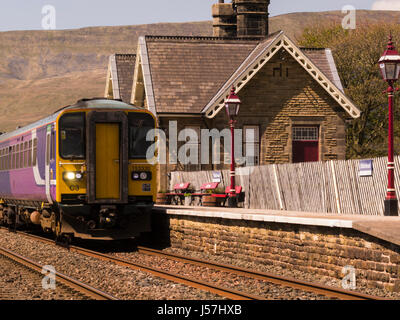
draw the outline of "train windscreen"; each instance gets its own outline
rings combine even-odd
[[[152,116],[148,114],[144,113],[129,113],[129,159],[145,159],[148,148],[152,145],[153,141],[146,141],[146,136],[149,131],[155,128],[155,122]]]
[[[60,143],[60,156],[65,159],[85,159],[85,113],[70,113],[63,115],[60,119],[59,123]]]

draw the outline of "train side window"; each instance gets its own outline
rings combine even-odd
[[[20,167],[21,150],[20,146],[21,146],[19,143],[16,147],[16,169],[19,169]]]
[[[22,142],[19,146],[19,162],[18,166],[19,168],[23,168],[23,145]]]
[[[50,154],[51,136],[52,135],[48,134],[46,136],[46,165],[49,165],[50,163]]]
[[[37,139],[36,137],[33,141],[33,148],[32,163],[33,166],[36,166],[37,160]]]
[[[9,156],[8,148],[6,148],[5,151],[5,162],[4,166],[5,170],[8,170]]]
[[[55,160],[55,131],[52,131],[51,134],[51,151],[50,158],[51,160]]]
[[[31,167],[32,165],[32,140],[29,140],[28,151],[28,167]]]
[[[24,145],[22,142],[20,145],[20,160],[19,167],[22,168],[24,167]]]
[[[28,141],[24,142],[24,168],[28,167],[28,142],[26,142]]]
[[[16,168],[15,163],[16,165],[16,149],[15,145],[13,146],[12,147],[12,158],[11,169],[15,169]]]
[[[19,162],[20,156],[20,146],[18,143],[16,146],[15,154],[16,152],[15,162],[16,160],[15,165],[15,169],[19,169],[20,160]]]
[[[22,142],[20,145],[20,158],[19,167],[22,168],[23,168],[23,163],[24,163],[23,159],[24,161],[23,157],[24,153],[23,155],[24,144]]]
[[[12,167],[12,147],[9,147],[8,158],[8,160],[7,167],[9,171]]]

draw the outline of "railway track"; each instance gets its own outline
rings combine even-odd
[[[86,284],[56,271],[54,272],[56,283],[56,288],[59,289],[61,283],[61,289],[65,291],[68,287],[71,296],[74,294],[77,298],[83,299],[82,298],[98,300],[116,300],[116,298]],[[22,271],[19,276],[28,276],[28,281],[35,278],[36,280],[43,278],[42,271],[44,266],[43,266],[36,262],[20,255],[7,249],[0,247],[0,256],[2,259],[6,259],[14,263],[16,268],[21,267],[24,269],[28,269],[28,272]],[[28,299],[29,293],[21,294],[15,287],[13,288],[8,287],[0,291],[0,295],[2,299],[18,299],[16,298]],[[41,286],[41,282],[37,282],[37,286]],[[33,282],[29,284],[33,286]]]
[[[261,280],[273,283],[278,285],[285,286],[333,298],[345,300],[382,300],[381,297],[374,296],[338,288],[326,286],[314,283],[302,281],[293,278],[285,277],[263,272],[241,268],[231,265],[221,264],[203,260],[165,252],[146,247],[138,246],[137,248],[139,252],[146,254],[153,255],[186,263],[202,266],[216,270],[228,272],[258,280]]]
[[[322,295],[331,298],[346,300],[382,300],[383,298],[379,297],[333,287],[302,281],[295,279],[257,271],[240,268],[232,265],[226,265],[164,252],[159,250],[138,246],[137,249],[140,254],[152,255],[184,263],[206,267],[213,270],[222,271],[245,277],[268,282],[276,285],[283,286],[308,292],[318,295]],[[229,299],[236,300],[266,300],[263,297],[223,287],[186,276],[167,271],[114,256],[91,250],[75,246],[68,246],[69,251],[75,252],[101,260],[112,262],[118,265],[146,272],[158,277],[187,285],[198,289],[205,290]],[[54,245],[54,241],[49,239],[27,233],[21,232],[22,234],[46,243]]]
[[[232,300],[264,300],[263,297],[242,292],[222,287],[193,278],[166,271],[155,267],[150,267],[146,265],[130,261],[84,248],[71,245],[67,247],[69,251],[74,252],[101,260],[114,263],[121,266],[127,267],[131,269],[149,273],[155,276],[178,283],[184,284],[192,287],[210,292]],[[23,232],[17,230],[17,233],[22,234],[28,237],[48,244],[55,245],[54,240]]]

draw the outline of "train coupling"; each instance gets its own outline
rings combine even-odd
[[[117,210],[116,206],[101,206],[99,214],[99,222],[100,228],[102,228],[106,227],[110,228],[115,226],[117,222]]]

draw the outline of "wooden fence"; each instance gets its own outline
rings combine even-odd
[[[387,158],[373,158],[373,172],[372,176],[361,177],[359,174],[360,160],[351,160],[270,165],[246,168],[237,168],[236,173],[236,184],[243,187],[245,194],[244,208],[285,210],[296,211],[342,214],[384,215],[384,200],[386,195],[387,179]],[[170,187],[180,182],[190,182],[192,187],[198,190],[203,183],[212,182],[212,171],[203,171],[201,172],[173,172],[171,176]],[[395,156],[395,188],[400,191],[400,157]],[[222,180],[220,186],[224,188],[229,185],[229,170],[221,170]]]

